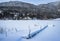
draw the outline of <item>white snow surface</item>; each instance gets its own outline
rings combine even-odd
[[[0,28],[4,28],[4,31],[6,31],[2,34],[0,34],[0,41],[60,41],[60,21],[58,20],[0,20]],[[29,29],[30,29],[32,34],[34,32],[45,27],[47,24],[48,26],[48,27],[39,33],[34,37],[30,39],[21,38],[28,35],[29,33]]]

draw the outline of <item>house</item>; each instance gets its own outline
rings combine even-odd
[[[2,10],[0,10],[0,19],[2,19],[3,15]]]
[[[31,19],[28,15],[27,17],[22,18],[25,20],[31,20],[32,18]]]
[[[19,17],[19,12],[10,12],[11,17],[13,14],[13,19],[16,19],[17,20],[18,15]]]
[[[0,10],[0,13],[2,13],[2,10]]]

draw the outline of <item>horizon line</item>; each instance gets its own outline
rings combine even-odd
[[[31,4],[35,5],[46,4],[50,3],[52,2],[44,3],[34,4],[29,2],[21,1],[19,1],[17,0],[17,2],[22,2]],[[11,0],[9,1],[0,2],[0,3],[9,2],[14,2]],[[58,1],[53,1],[56,2],[60,2]],[[16,1],[16,0],[15,0],[15,1]]]

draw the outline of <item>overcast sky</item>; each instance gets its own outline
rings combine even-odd
[[[38,4],[45,4],[51,2],[58,1],[60,0],[0,0],[0,4],[2,2],[14,1],[20,1],[29,3],[37,5]]]

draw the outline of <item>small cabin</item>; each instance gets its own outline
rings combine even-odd
[[[0,10],[0,13],[2,13],[2,10]]]

